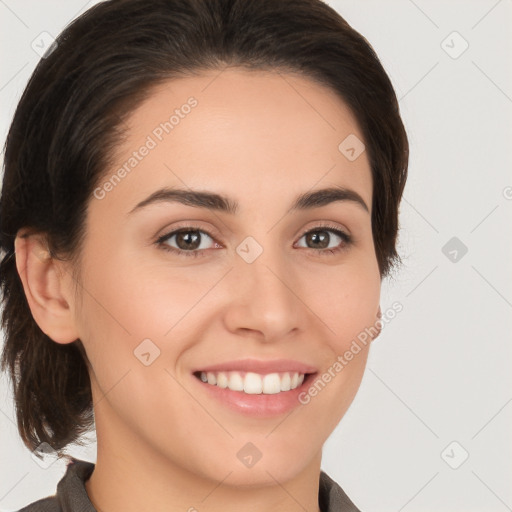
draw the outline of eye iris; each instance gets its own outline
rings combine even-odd
[[[328,244],[330,237],[327,231],[315,231],[317,232],[313,232],[306,235],[307,237],[308,242],[311,241],[315,244],[316,242],[320,240],[320,245],[317,244],[317,247],[323,248],[327,248]]]
[[[176,234],[176,242],[179,248],[185,250],[190,250],[197,249],[200,244],[200,236],[197,231],[185,231]],[[184,243],[182,246],[182,241]]]

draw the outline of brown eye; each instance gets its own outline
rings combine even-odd
[[[350,236],[344,232],[336,228],[327,226],[320,226],[303,234],[301,238],[305,238],[305,247],[309,249],[316,250],[321,253],[326,252],[332,254],[347,248],[351,243],[352,241]],[[335,246],[330,244],[334,242]]]
[[[196,227],[190,226],[189,227],[181,228],[168,233],[159,238],[155,243],[162,248],[162,249],[182,255],[195,257],[204,255],[205,250],[209,248],[204,246],[208,244],[207,239],[214,240],[210,234],[202,229]],[[171,245],[169,242],[174,239],[175,246]]]
[[[210,247],[204,247],[209,243],[205,241],[207,237],[216,244],[215,239],[207,231],[194,226],[186,226],[170,232],[160,237],[156,242],[157,246],[161,247],[163,250],[180,255],[193,257],[204,256],[206,252]],[[353,242],[350,236],[337,228],[328,226],[321,226],[303,233],[300,239],[305,238],[306,242],[306,246],[301,246],[320,254],[334,254],[347,248]],[[335,245],[331,246],[334,241]]]

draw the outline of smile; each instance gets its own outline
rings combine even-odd
[[[203,372],[195,372],[196,377],[200,378],[203,382],[221,388],[248,394],[276,394],[293,390],[300,386],[303,382],[305,377],[305,373],[291,372],[277,372],[265,374],[261,374],[253,372],[230,371],[220,372]]]
[[[299,400],[299,396],[314,380],[317,373],[277,372],[266,374],[259,374],[254,372],[232,371],[198,371],[193,373],[193,378],[207,396],[223,406],[242,414],[257,418],[270,418],[282,414],[288,413],[292,410],[303,405]]]

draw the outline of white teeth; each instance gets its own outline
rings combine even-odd
[[[203,382],[223,388],[227,388],[234,391],[240,391],[249,394],[275,394],[297,388],[303,383],[305,376],[296,372],[272,373],[263,375],[252,372],[241,372],[232,371],[228,372],[201,372],[200,378]]]
[[[236,372],[230,372],[229,375],[228,385],[227,387],[232,390],[237,391],[244,391],[244,382],[240,374]]]
[[[255,373],[249,372],[245,375],[244,382],[244,392],[248,394],[262,394],[262,380],[261,376]]]
[[[291,388],[291,378],[289,373],[286,373],[282,376],[280,386],[281,387],[281,391],[289,391]]]
[[[224,388],[228,387],[228,383],[229,383],[228,379],[225,373],[221,372],[217,374],[217,386]]]
[[[264,394],[275,394],[281,392],[280,379],[278,373],[274,373],[272,374],[268,374],[263,377],[262,386],[262,390]]]

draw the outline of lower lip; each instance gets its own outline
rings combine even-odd
[[[289,412],[302,404],[299,400],[299,395],[307,389],[314,378],[316,374],[306,374],[303,383],[295,389],[274,394],[250,394],[240,391],[235,391],[206,383],[192,374],[193,379],[202,387],[209,396],[231,409],[239,413],[255,417],[272,417]]]

